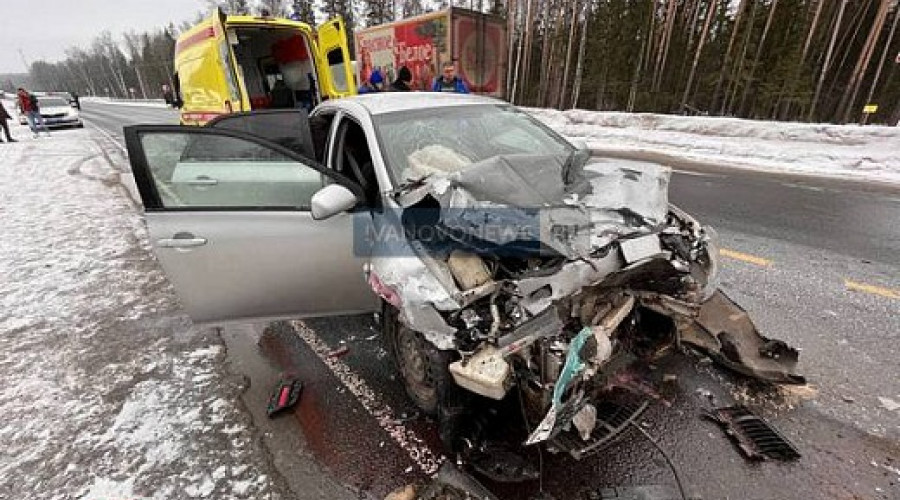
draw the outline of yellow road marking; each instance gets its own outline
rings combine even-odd
[[[722,248],[720,251],[720,255],[733,259],[742,261],[763,267],[772,267],[773,261],[768,259],[744,253]]]
[[[848,290],[857,291],[881,296],[894,299],[900,299],[900,291],[873,285],[870,285],[845,279],[845,285]]]

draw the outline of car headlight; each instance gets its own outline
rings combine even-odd
[[[707,301],[717,291],[720,285],[719,267],[719,253],[720,249],[719,242],[719,237],[715,229],[711,226],[704,226],[702,230],[702,237],[705,244],[707,265],[706,274],[706,283],[702,291],[702,300]]]

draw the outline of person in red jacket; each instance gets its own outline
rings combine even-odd
[[[44,119],[40,114],[37,97],[27,91],[20,86],[17,91],[18,103],[21,112],[25,115],[34,137],[38,137],[39,123],[41,128],[49,135],[49,130]]]

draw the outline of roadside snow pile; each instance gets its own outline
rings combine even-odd
[[[165,277],[148,250],[147,234],[139,216],[116,186],[118,172],[108,164],[86,130],[54,132],[49,138],[29,139],[26,127],[12,128],[20,143],[0,145],[0,386],[0,498],[65,499],[281,498],[267,467],[267,457],[238,401],[243,381],[233,379],[223,369],[224,347],[213,331],[194,329],[182,315]]]
[[[812,124],[747,120],[734,118],[703,117],[577,110],[527,109],[537,118],[567,137],[586,140],[590,147],[600,152],[634,154],[664,154],[675,158],[721,166],[874,180],[900,184],[900,127]]]
[[[79,100],[82,102],[101,102],[106,104],[141,107],[164,108],[168,107],[164,100],[160,99],[134,100],[119,99],[100,97],[84,97]]]

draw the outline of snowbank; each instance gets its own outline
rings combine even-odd
[[[0,492],[3,498],[56,499],[171,499],[175,498],[270,499],[277,497],[264,453],[238,400],[242,387],[223,370],[224,347],[213,331],[195,329],[182,315],[169,284],[150,252],[147,232],[139,215],[116,186],[120,171],[108,163],[87,129],[60,131],[33,140],[25,126],[12,126],[17,143],[0,145],[0,364],[0,457]]]
[[[534,116],[567,137],[586,140],[589,146],[601,152],[624,153],[659,153],[720,166],[869,180],[900,184],[900,127],[815,124],[761,121],[732,118],[684,116],[577,110],[562,111],[543,109],[528,109]]]
[[[110,104],[126,106],[159,108],[166,108],[169,106],[161,99],[156,99],[140,100],[142,99],[131,100],[117,99],[101,97],[84,97],[79,100],[82,102],[101,102],[106,104]]]

